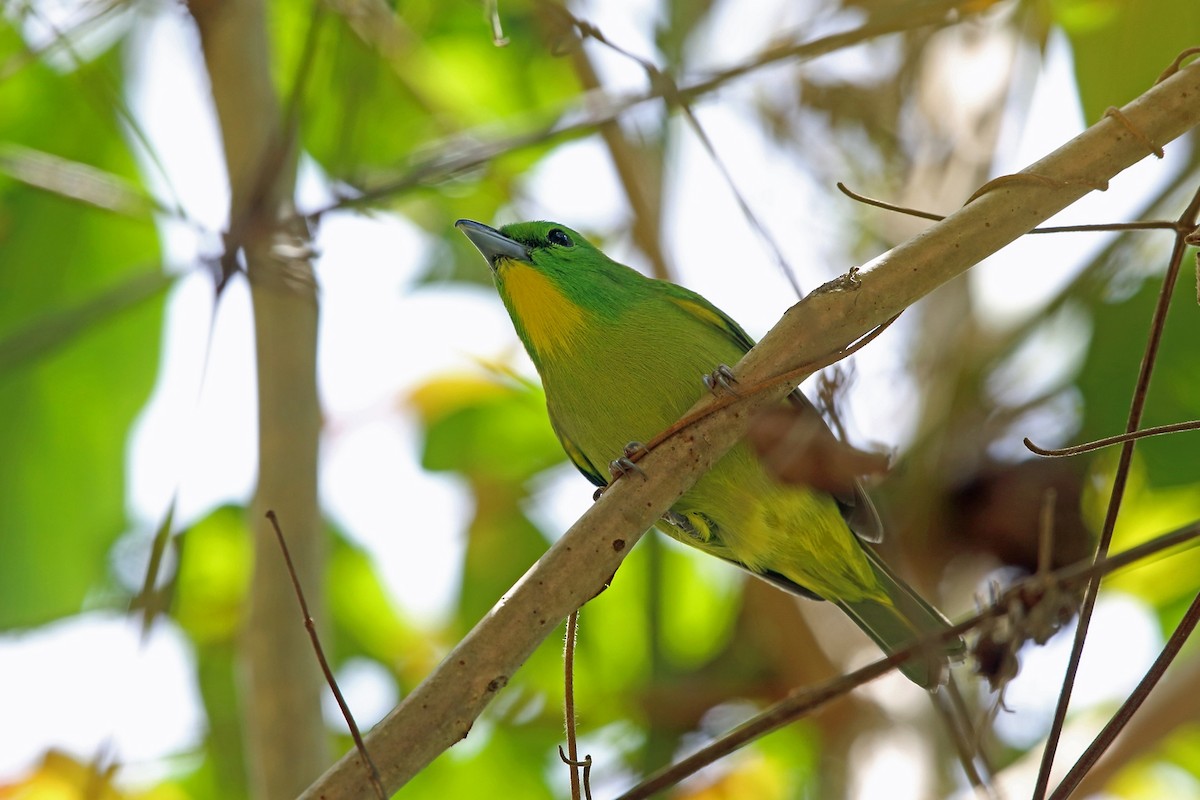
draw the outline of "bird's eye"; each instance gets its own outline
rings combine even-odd
[[[573,242],[569,235],[561,229],[557,228],[552,228],[547,234],[547,240],[552,244],[559,245],[565,247],[573,247]]]

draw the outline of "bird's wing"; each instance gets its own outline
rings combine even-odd
[[[718,332],[736,346],[741,353],[747,353],[756,343],[735,321],[700,295],[678,286],[670,285],[671,289],[667,298],[689,315],[703,322],[709,327]]]
[[[551,425],[560,441],[561,445],[571,461],[588,480],[598,487],[605,487],[609,483],[604,475],[584,454],[581,449],[564,430],[555,417],[553,410],[548,409]]]
[[[700,295],[681,287],[672,285],[668,298],[692,317],[702,321],[727,339],[743,353],[748,352],[755,344],[754,339],[735,321]],[[853,493],[835,496],[849,527],[863,541],[877,543],[883,540],[883,528],[878,513],[860,481],[856,480]],[[820,416],[816,408],[797,387],[789,397],[792,403],[802,411]]]

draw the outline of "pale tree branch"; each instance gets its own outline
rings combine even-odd
[[[741,437],[756,412],[778,401],[795,383],[790,378],[777,382],[775,390],[747,397],[703,418],[659,446],[639,462],[646,474],[620,480],[535,564],[420,685],[367,736],[366,744],[381,769],[385,787],[394,792],[455,742],[467,735],[474,720],[544,638],[568,615],[602,589],[633,544],[694,481]],[[856,276],[829,283],[797,304],[733,370],[741,383],[755,384],[820,363],[917,300],[1150,154],[1146,139],[1161,147],[1200,123],[1200,66],[1199,62],[1179,71],[1122,109],[1127,125],[1107,117],[1016,177],[996,184],[961,210],[866,265]],[[371,791],[356,752],[343,757],[301,796],[305,798],[367,798]],[[693,413],[719,402],[705,395]]]
[[[193,0],[188,7],[197,23],[220,127],[231,192],[231,209],[223,265],[226,278],[236,272],[241,258],[250,282],[254,317],[258,386],[258,483],[250,514],[255,537],[255,564],[241,639],[242,695],[252,796],[269,800],[296,797],[329,756],[320,704],[323,683],[303,626],[295,623],[295,602],[289,577],[264,513],[272,509],[286,528],[297,575],[318,618],[322,604],[323,544],[317,497],[317,461],[320,418],[316,387],[317,296],[305,229],[295,221],[292,206],[296,161],[272,79],[263,0]]]

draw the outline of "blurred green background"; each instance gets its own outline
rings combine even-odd
[[[807,288],[904,240],[925,224],[848,201],[832,185],[948,214],[991,176],[1018,169],[1148,88],[1181,49],[1200,43],[1194,0],[1040,0],[948,3],[854,0],[571,3],[565,8],[687,86],[735,63],[754,67],[693,101],[716,161],[677,111],[655,100],[629,106],[614,123],[591,124],[589,112],[650,86],[640,65],[578,32],[555,2],[154,3],[9,1],[0,14],[0,674],[0,797],[249,797],[247,744],[238,667],[254,558],[248,510],[254,478],[254,363],[245,281],[216,282],[229,194],[194,17],[236,8],[264,19],[274,87],[295,123],[301,212],[339,207],[312,219],[319,287],[324,601],[314,610],[335,668],[369,725],[416,685],[587,505],[591,489],[568,469],[479,257],[451,226],[460,216],[492,223],[549,216],[586,231],[621,261],[699,289],[760,336],[792,299],[772,253],[742,215],[718,165],[726,169]],[[857,445],[892,448],[895,468],[873,491],[886,520],[888,560],[953,616],[970,612],[991,581],[1009,579],[1036,565],[1036,519],[1045,487],[1058,491],[1056,564],[1085,557],[1104,514],[1113,454],[1034,462],[1019,439],[1052,446],[1122,431],[1172,239],[1162,231],[1033,237],[923,301],[837,378],[840,411]],[[874,651],[833,612],[789,597],[652,535],[632,551],[609,590],[583,608],[575,675],[582,753],[592,753],[594,796],[608,797],[791,690],[863,663]],[[949,797],[964,785],[951,748],[920,691],[896,678],[770,736],[672,790],[677,798]],[[561,641],[550,638],[508,685],[467,737],[402,790],[401,797],[564,797]],[[1112,578],[1096,623],[1108,690],[1082,694],[1068,728],[1092,732],[1123,698],[1200,587],[1200,551],[1189,551]],[[1200,700],[1168,681],[1137,742],[1097,768],[1092,787],[1120,797],[1200,797]],[[1119,550],[1200,517],[1200,457],[1194,433],[1140,443],[1115,545]],[[1072,211],[1074,223],[1176,218],[1200,181],[1200,157],[1193,133]],[[1061,637],[1027,663],[985,745],[1006,787],[1027,787],[1053,703],[1064,646]],[[1200,317],[1188,268],[1175,290],[1143,425],[1200,418]],[[890,29],[813,60],[761,58],[766,48],[877,24]],[[315,708],[310,719],[328,732],[330,759],[350,747],[339,717]],[[967,695],[981,716],[994,699],[968,678]],[[1200,656],[1191,646],[1174,672],[1195,676]],[[117,718],[134,706],[135,734]],[[311,779],[328,764],[298,765]]]

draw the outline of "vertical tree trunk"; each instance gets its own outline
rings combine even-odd
[[[317,495],[317,461],[320,421],[315,376],[317,309],[316,285],[307,249],[307,231],[289,229],[296,163],[270,75],[265,10],[262,0],[194,0],[189,7],[197,22],[222,135],[231,190],[227,264],[234,264],[240,247],[251,286],[255,325],[258,386],[259,480],[251,511],[255,538],[255,563],[246,625],[242,636],[243,704],[252,794],[269,800],[294,797],[317,776],[329,759],[320,707],[321,679],[273,531],[263,516],[269,508],[277,513],[311,609],[320,616],[323,553]]]

